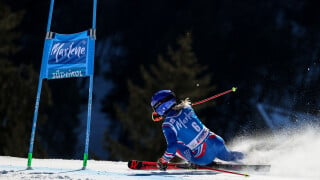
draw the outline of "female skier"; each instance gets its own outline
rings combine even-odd
[[[199,165],[209,165],[216,158],[226,161],[235,161],[243,159],[244,156],[242,152],[231,151],[226,147],[223,139],[204,126],[195,113],[188,98],[182,101],[178,104],[174,93],[170,90],[161,90],[152,95],[151,105],[154,111],[153,115],[157,115],[160,117],[152,119],[155,121],[159,121],[163,119],[162,128],[167,144],[167,149],[161,158],[157,161],[159,169],[165,171],[167,167],[167,164],[176,154],[181,158],[191,163]]]

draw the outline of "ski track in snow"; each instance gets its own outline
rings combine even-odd
[[[247,137],[239,137],[232,142],[229,146],[231,150],[238,150],[246,152],[247,156],[244,163],[253,164],[271,164],[270,172],[266,173],[260,172],[248,172],[251,177],[246,177],[230,174],[201,170],[170,170],[166,172],[162,172],[158,170],[152,170],[146,171],[129,169],[126,162],[99,161],[89,160],[86,170],[82,170],[82,160],[43,159],[33,159],[32,166],[33,170],[26,170],[27,158],[20,158],[4,156],[0,156],[0,180],[5,179],[91,179],[109,179],[113,180],[124,179],[150,179],[154,180],[171,179],[187,179],[206,180],[210,179],[221,180],[245,179],[256,180],[296,180],[300,179],[315,180],[320,180],[320,135],[319,128],[313,127],[304,127],[295,129],[287,130],[274,134],[263,135]]]

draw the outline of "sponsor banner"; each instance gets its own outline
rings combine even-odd
[[[77,77],[84,77],[89,76],[93,74],[94,47],[94,40],[88,36],[88,31],[78,33],[74,34],[59,34],[55,33],[54,38],[50,39],[46,39],[45,44],[42,61],[41,72],[41,78],[53,79],[57,79]]]

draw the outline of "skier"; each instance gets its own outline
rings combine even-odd
[[[203,165],[209,165],[216,158],[225,161],[237,161],[244,158],[244,154],[236,151],[231,151],[226,147],[223,139],[219,136],[209,130],[199,119],[195,113],[188,98],[184,100],[179,104],[177,104],[176,95],[170,90],[161,90],[152,95],[151,105],[154,111],[153,116],[153,121],[159,121],[163,119],[162,128],[167,144],[167,148],[162,157],[158,159],[157,163],[159,169],[165,171],[167,167],[167,163],[176,155],[192,164]]]

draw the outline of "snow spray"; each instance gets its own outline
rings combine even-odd
[[[230,145],[230,149],[244,152],[246,156],[244,163],[253,164],[271,164],[270,175],[285,177],[320,179],[320,173],[319,169],[320,165],[320,129],[318,125],[306,125],[306,126],[287,129],[274,133],[256,135],[244,136],[234,139]]]

